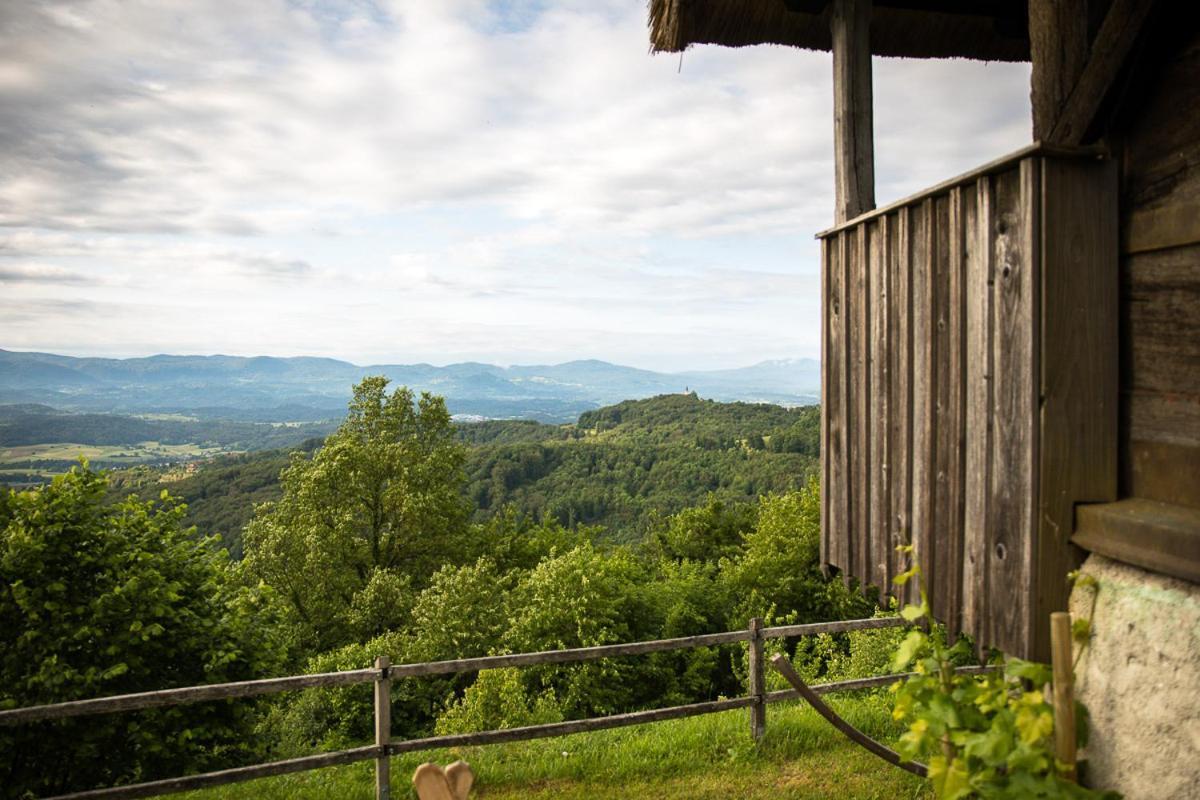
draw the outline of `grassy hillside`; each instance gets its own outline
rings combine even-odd
[[[412,797],[409,778],[417,765],[428,760],[444,765],[460,758],[470,763],[478,779],[473,797],[491,800],[517,800],[521,798],[554,798],[558,800],[625,800],[638,797],[695,800],[710,798],[884,800],[933,797],[926,783],[882,761],[853,744],[805,706],[790,703],[770,706],[767,736],[758,747],[750,741],[746,712],[731,712],[629,728],[524,743],[420,753],[393,759],[393,797]],[[188,800],[354,800],[374,797],[372,765],[368,762],[187,794]],[[878,695],[833,698],[830,703],[851,722],[882,740],[893,740],[901,730],[891,721],[887,699]]]
[[[819,415],[816,407],[790,409],[768,404],[722,403],[697,398],[694,394],[679,394],[626,402],[583,414],[576,424],[554,425],[522,420],[459,424],[458,437],[467,446],[466,495],[480,522],[509,505],[533,519],[551,517],[566,525],[602,525],[611,541],[635,541],[663,517],[697,504],[711,494],[726,500],[746,500],[768,492],[799,488],[818,463]],[[253,514],[254,505],[279,497],[278,474],[288,460],[284,450],[215,458],[191,474],[145,468],[117,473],[113,483],[120,494],[156,495],[162,487],[189,503],[187,521],[206,533],[221,533],[234,555],[240,555],[240,531]],[[310,451],[320,443],[313,440],[302,448]]]

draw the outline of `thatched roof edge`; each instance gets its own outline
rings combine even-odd
[[[651,52],[679,52],[694,44],[714,44],[737,47],[759,44],[777,44],[827,52],[831,48],[828,5],[818,13],[790,9],[786,0],[648,0]],[[925,58],[964,58],[1000,61],[1028,61],[1029,55],[1028,37],[1018,27],[1004,30],[997,20],[984,14],[951,13],[899,7],[898,2],[875,6],[871,32],[871,48],[874,55]],[[1011,13],[1023,13],[1023,4],[1016,3]]]

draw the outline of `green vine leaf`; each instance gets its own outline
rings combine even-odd
[[[1090,619],[1084,618],[1080,618],[1072,620],[1072,638],[1074,642],[1081,645],[1085,645],[1090,641],[1091,633],[1091,623]]]
[[[892,668],[897,671],[903,670],[916,658],[919,651],[926,643],[926,636],[922,631],[914,630],[909,632],[898,648],[893,658]]]
[[[926,618],[929,624],[909,632],[894,651],[893,668],[899,671],[910,667],[915,673],[891,687],[894,698],[893,718],[908,725],[895,749],[906,759],[926,762],[933,791],[939,800],[959,800],[970,797],[985,800],[1040,798],[1063,800],[1110,800],[1120,795],[1087,788],[1066,780],[1064,768],[1055,760],[1053,707],[1046,698],[1053,672],[1049,665],[1000,655],[992,662],[998,669],[979,675],[956,674],[955,667],[975,657],[973,645],[964,638],[948,646],[944,629],[933,622],[916,565],[896,578],[899,585],[915,579],[922,602],[904,607],[900,615],[911,624]],[[1075,735],[1081,746],[1087,739],[1087,710],[1077,703]],[[1073,623],[1073,637],[1085,645],[1092,632],[1088,619]],[[1076,586],[1095,586],[1095,581],[1084,575],[1075,575]]]

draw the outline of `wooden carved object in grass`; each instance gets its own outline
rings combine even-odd
[[[462,761],[456,761],[443,770],[440,766],[428,762],[419,766],[414,773],[413,778],[414,788],[420,800],[467,800],[474,781],[474,776],[468,764]]]

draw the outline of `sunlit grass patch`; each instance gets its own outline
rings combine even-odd
[[[477,776],[475,797],[500,799],[547,798],[598,800],[638,797],[685,798],[838,798],[869,800],[933,797],[923,782],[851,744],[807,707],[789,703],[769,707],[767,735],[758,746],[751,741],[746,711],[733,711],[701,717],[523,743],[434,751],[397,757],[392,764],[394,797],[412,797],[408,779],[418,764],[429,760],[443,765],[458,759],[468,760]],[[191,800],[237,799],[366,800],[374,797],[372,763],[364,763],[265,780],[186,795]],[[888,741],[900,733],[891,718],[886,699],[875,694],[832,700],[840,714],[871,735]]]

